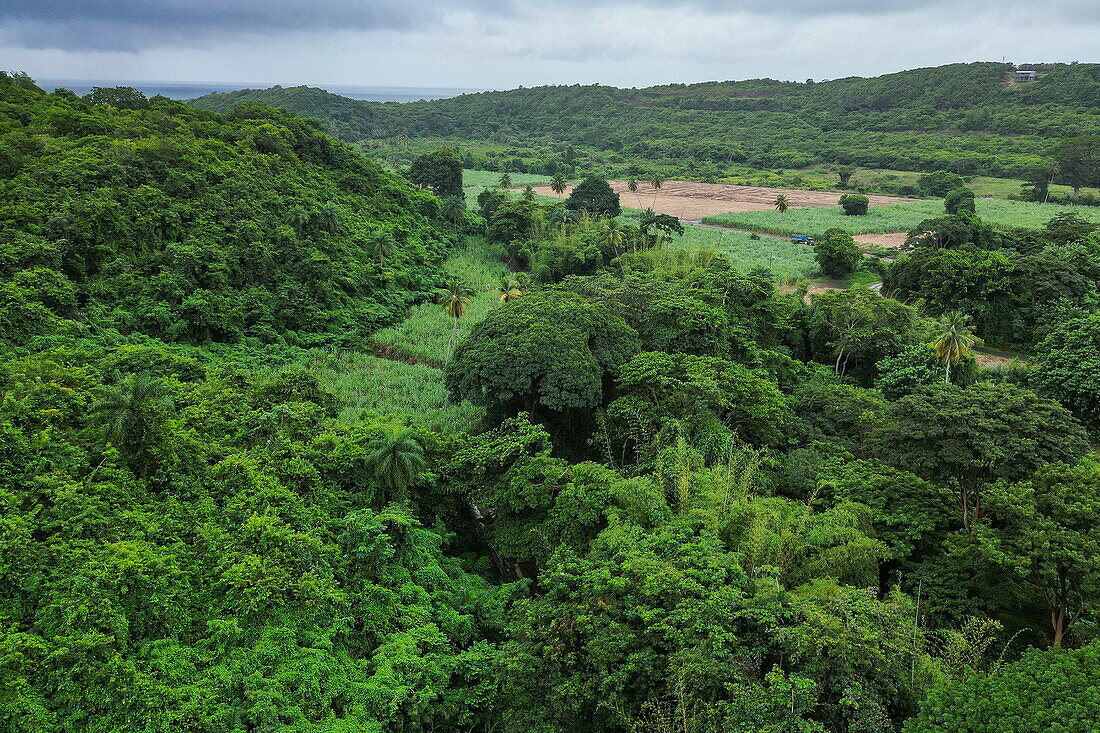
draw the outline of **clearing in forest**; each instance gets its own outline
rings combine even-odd
[[[841,194],[837,192],[716,184],[674,180],[665,182],[656,191],[649,182],[638,181],[639,190],[635,193],[629,192],[625,181],[610,181],[614,190],[619,193],[622,206],[642,209],[651,208],[658,213],[668,214],[686,220],[696,220],[706,216],[737,211],[759,211],[773,209],[776,197],[781,194],[786,195],[791,208],[812,208],[836,206]],[[914,199],[885,196],[869,196],[871,207],[910,202]],[[534,187],[536,194],[563,199],[571,192],[571,186],[562,194],[555,193],[548,185]]]

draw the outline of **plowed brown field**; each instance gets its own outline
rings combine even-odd
[[[785,193],[792,208],[836,206],[841,194],[835,192],[811,191],[679,181],[667,181],[655,192],[650,183],[640,182],[637,194],[629,192],[624,181],[611,181],[612,188],[619,194],[622,206],[642,209],[651,207],[658,213],[669,214],[685,220],[697,220],[705,216],[734,211],[764,210],[773,208],[776,197]],[[908,202],[914,199],[883,196],[869,196],[871,207]],[[567,197],[571,189],[562,194],[557,194],[548,186],[538,186],[533,189],[540,195],[561,198]]]

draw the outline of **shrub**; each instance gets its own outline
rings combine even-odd
[[[858,194],[845,194],[840,197],[839,203],[844,210],[845,215],[852,216],[858,216],[867,214],[869,203],[868,197]]]
[[[965,185],[964,179],[957,174],[945,171],[937,171],[919,177],[917,183],[918,190],[923,194],[929,196],[945,196],[950,192]]]
[[[966,188],[957,188],[947,194],[945,198],[945,208],[947,213],[951,215],[956,215],[965,213],[975,215],[976,209],[975,194],[970,190]]]
[[[817,241],[814,245],[815,254],[822,274],[832,277],[844,278],[857,268],[863,258],[863,254],[850,234],[838,229],[830,229],[825,233],[825,237]]]
[[[501,205],[508,202],[509,198],[506,193],[498,189],[487,188],[478,194],[477,201],[479,208],[479,212],[487,221],[491,220],[493,215]]]

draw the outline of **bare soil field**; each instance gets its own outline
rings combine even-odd
[[[668,214],[686,220],[696,220],[705,216],[736,211],[768,210],[774,208],[774,201],[779,194],[786,194],[791,208],[827,207],[836,206],[841,194],[836,192],[799,190],[679,181],[667,181],[655,192],[650,183],[639,181],[639,189],[636,194],[628,191],[625,181],[611,181],[612,188],[619,194],[622,206],[643,209],[651,206],[657,213]],[[875,207],[908,202],[914,199],[883,196],[869,196],[871,206]],[[538,186],[533,189],[540,195],[559,198],[565,198],[572,189],[558,195],[548,186]]]
[[[907,232],[888,232],[890,233],[854,235],[853,239],[858,243],[868,245],[875,245],[890,249],[896,249],[905,244],[908,236]]]

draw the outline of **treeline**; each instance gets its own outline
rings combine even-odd
[[[541,144],[568,145],[615,155],[621,162],[711,165],[717,174],[738,164],[758,169],[797,168],[820,163],[918,171],[949,170],[960,174],[1024,177],[1047,165],[1046,151],[1059,140],[1100,130],[1100,65],[1040,65],[1038,82],[1005,87],[1013,67],[994,63],[975,63],[914,70],[875,78],[796,83],[763,80],[666,86],[638,90],[596,86],[546,87],[464,95],[452,99],[403,104],[355,103],[311,88],[276,89],[210,95],[191,102],[198,106],[226,111],[246,100],[259,100],[319,119],[349,141],[362,142],[426,138],[471,142],[511,143],[522,148]],[[592,162],[616,163],[596,154]]]

